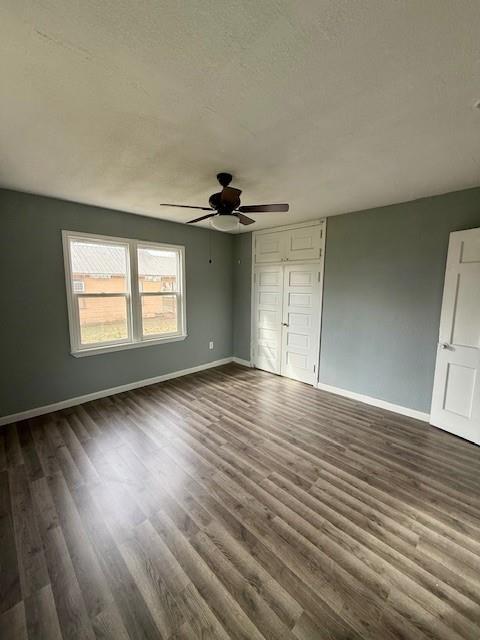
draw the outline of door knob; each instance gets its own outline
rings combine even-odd
[[[288,327],[290,325],[288,323],[282,322],[282,324],[281,322],[282,326]]]
[[[439,343],[439,345],[441,349],[448,350],[452,349],[452,346],[448,343],[444,342],[446,343]]]

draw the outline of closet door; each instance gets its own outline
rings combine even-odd
[[[284,258],[286,241],[287,239],[286,232],[271,232],[273,233],[258,234],[255,239],[255,263],[272,263],[281,262]]]
[[[299,265],[285,265],[284,270],[283,312],[282,325],[282,353],[281,374],[313,385],[316,380],[320,318],[320,263]]]
[[[271,266],[261,266],[256,268],[254,276],[255,297],[254,306],[253,338],[254,352],[254,363],[256,367],[279,375],[281,368],[282,329],[283,289],[283,265]]]
[[[285,258],[287,261],[302,260],[316,260],[320,258],[321,250],[323,228],[323,224],[309,227],[303,227],[286,231],[285,252]]]

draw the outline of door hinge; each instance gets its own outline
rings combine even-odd
[[[321,278],[321,272],[318,272],[318,282],[320,282]]]
[[[313,370],[315,374],[316,371],[316,366],[314,363]]]

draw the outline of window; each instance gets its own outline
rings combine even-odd
[[[186,334],[184,286],[184,247],[157,244],[127,239],[111,238],[63,231],[68,304],[72,353],[76,355],[85,355],[173,340],[185,339]]]
[[[73,292],[76,293],[83,293],[85,290],[85,283],[81,280],[74,280],[73,283]]]

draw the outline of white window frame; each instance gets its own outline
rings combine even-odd
[[[187,336],[185,285],[185,246],[176,245],[78,232],[62,230],[62,236],[71,350],[73,356],[80,357],[133,348],[184,340]],[[70,244],[72,240],[85,240],[92,243],[123,245],[127,250],[127,292],[103,293],[74,293],[71,266]],[[128,336],[124,339],[92,345],[82,345],[81,341],[78,299],[85,297],[122,297],[126,298]],[[177,256],[177,292],[141,292],[139,288],[138,265],[138,248],[149,248],[168,251],[176,250]],[[142,309],[142,296],[163,296],[177,296],[177,311],[178,331],[166,334],[158,334],[150,336],[143,336]]]

